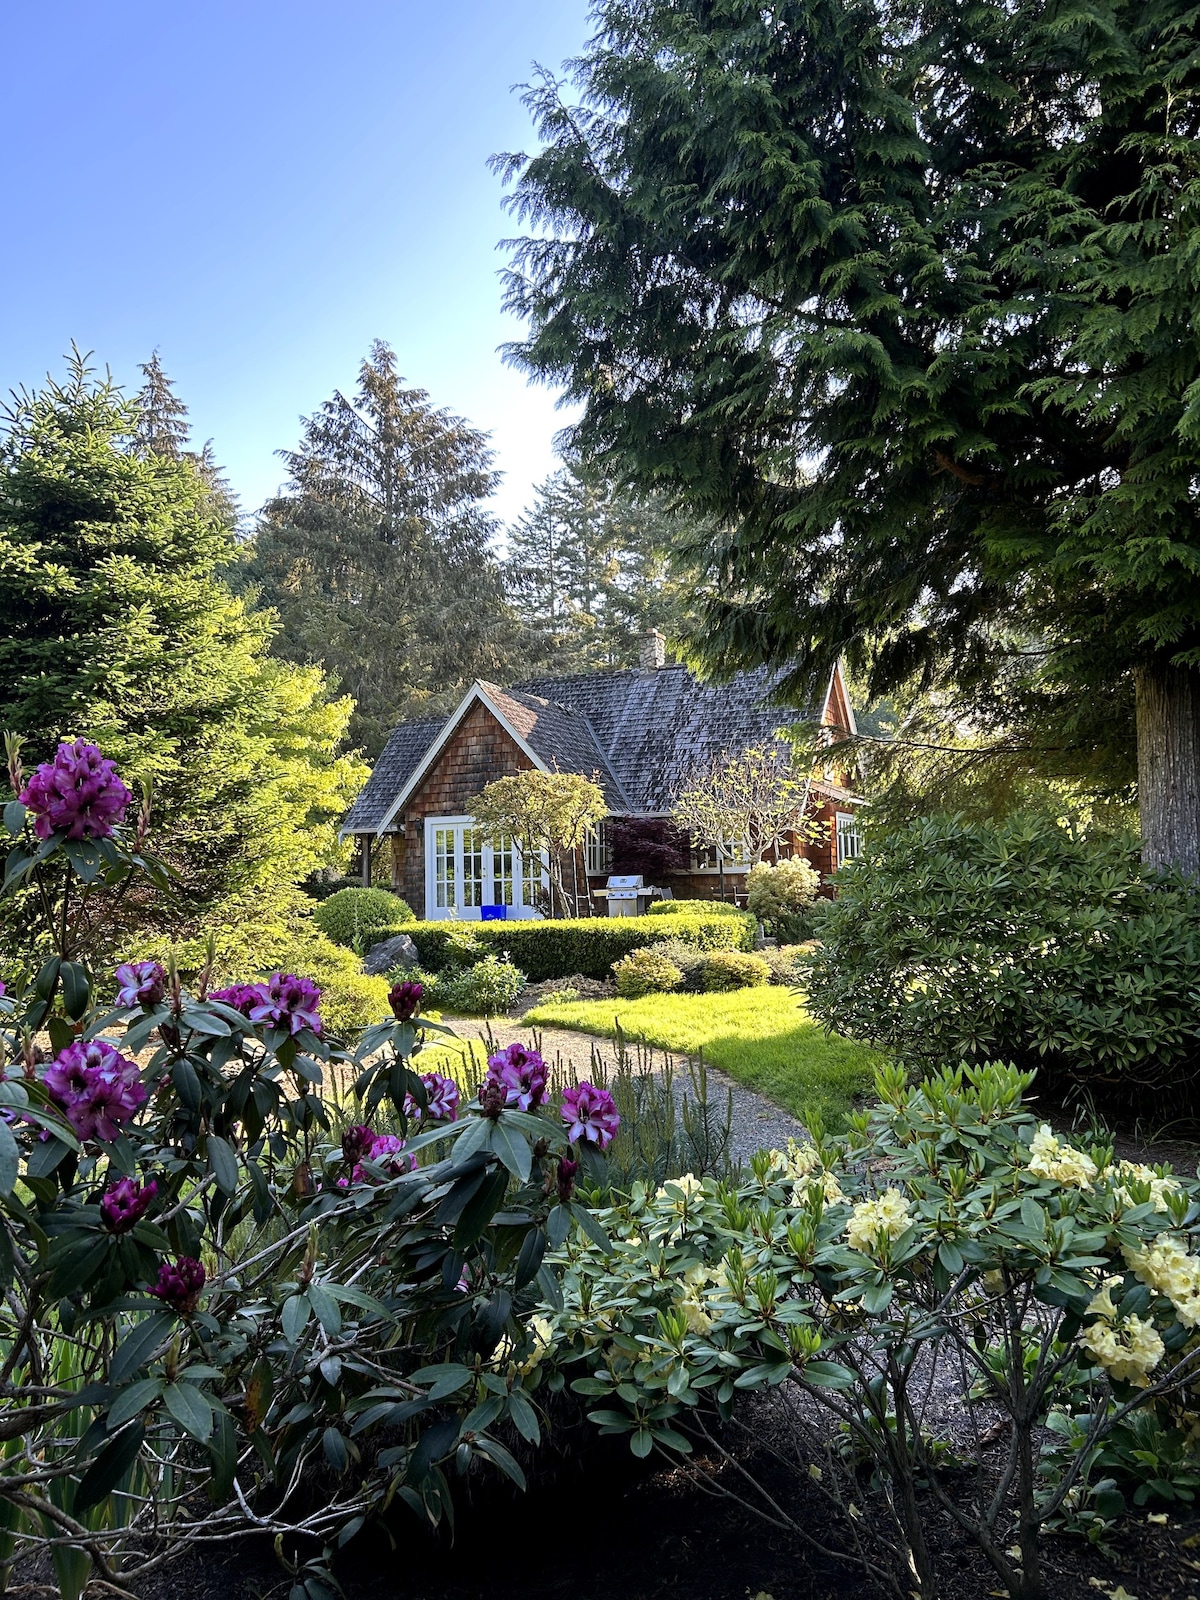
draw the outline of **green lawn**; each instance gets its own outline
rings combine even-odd
[[[619,1026],[627,1037],[670,1052],[695,1055],[701,1052],[708,1063],[801,1117],[818,1110],[830,1132],[840,1131],[853,1098],[869,1090],[878,1055],[840,1036],[829,1036],[808,1015],[795,994],[774,985],[717,994],[659,994],[636,1000],[582,1001],[538,1006],[526,1013],[525,1020],[540,1027],[563,1027],[611,1038]]]

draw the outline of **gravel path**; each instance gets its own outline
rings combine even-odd
[[[483,1076],[489,1037],[499,1049],[513,1042],[530,1043],[534,1031],[540,1036],[542,1052],[548,1063],[559,1063],[557,1077],[570,1065],[584,1078],[593,1059],[601,1060],[611,1073],[617,1062],[617,1047],[613,1041],[561,1028],[548,1028],[537,1030],[514,1019],[447,1018],[447,1022],[464,1046],[471,1050]],[[709,1098],[722,1105],[726,1091],[732,1096],[732,1132],[729,1154],[734,1162],[745,1164],[760,1148],[785,1148],[788,1138],[802,1139],[807,1136],[802,1123],[775,1104],[709,1066],[708,1071]],[[668,1060],[674,1069],[673,1087],[677,1100],[690,1090],[691,1081],[686,1058],[656,1051],[647,1053],[649,1061],[659,1069]]]

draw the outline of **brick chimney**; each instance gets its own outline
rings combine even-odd
[[[665,665],[665,637],[660,631],[653,629],[641,634],[639,638],[639,665],[644,670],[651,671],[661,668]]]

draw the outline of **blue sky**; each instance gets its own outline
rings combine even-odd
[[[254,509],[281,481],[275,449],[295,445],[300,419],[337,388],[348,389],[372,337],[392,343],[407,380],[490,433],[506,480],[496,502],[501,516],[514,517],[554,463],[552,437],[565,419],[550,394],[503,365],[495,347],[520,329],[500,312],[498,241],[513,229],[486,159],[495,151],[532,146],[532,130],[512,85],[527,80],[534,59],[554,67],[581,48],[587,33],[586,0],[323,0],[105,0],[15,0],[0,23],[0,88],[8,131],[3,207],[6,248],[0,257],[0,390],[38,382],[74,340],[128,385],[155,346],[190,411],[198,442],[209,437],[246,509]]]

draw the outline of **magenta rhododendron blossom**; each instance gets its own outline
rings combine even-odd
[[[80,1138],[110,1141],[117,1137],[122,1125],[131,1120],[148,1097],[136,1063],[120,1054],[114,1047],[101,1040],[75,1042],[61,1051],[45,1072],[44,1082],[51,1096],[63,1110],[67,1120]]]
[[[131,1008],[138,1005],[153,1006],[161,1000],[165,992],[166,974],[163,968],[157,961],[146,960],[121,965],[116,970],[117,991],[116,1002],[118,1006]]]
[[[114,763],[104,757],[96,746],[81,740],[60,743],[53,762],[40,764],[19,795],[19,800],[34,816],[34,831],[41,840],[59,832],[73,840],[106,838],[112,835],[114,825],[121,822],[132,794],[118,775]]]
[[[558,1162],[556,1176],[556,1186],[558,1198],[563,1204],[568,1203],[574,1195],[575,1185],[580,1163],[568,1157],[561,1157]]]
[[[457,1121],[460,1098],[460,1091],[456,1081],[435,1071],[430,1071],[421,1075],[428,1097],[428,1111],[431,1118],[441,1121]]]
[[[187,1313],[193,1311],[197,1305],[206,1280],[206,1273],[202,1263],[191,1257],[181,1256],[173,1263],[165,1262],[160,1266],[157,1282],[149,1288],[149,1293],[163,1301],[176,1311]]]
[[[573,1142],[582,1139],[597,1144],[601,1149],[606,1148],[619,1129],[620,1119],[611,1092],[582,1081],[577,1087],[564,1089],[560,1109],[563,1120],[569,1124],[568,1136]]]
[[[210,1000],[221,1002],[240,1012],[248,1018],[251,1007],[262,999],[264,986],[240,984],[212,991],[207,995]]]
[[[547,1070],[541,1054],[515,1042],[504,1050],[488,1057],[488,1082],[504,1087],[506,1104],[528,1112],[534,1109],[545,1099]]]
[[[321,990],[309,980],[294,975],[274,972],[265,983],[257,985],[258,996],[250,1005],[248,1015],[252,1021],[283,1029],[295,1036],[306,1028],[319,1036],[323,1030],[318,1008]]]
[[[157,1193],[157,1183],[153,1180],[144,1186],[139,1186],[133,1178],[124,1177],[104,1192],[99,1203],[102,1220],[106,1228],[113,1233],[125,1233],[132,1229],[144,1215]]]
[[[342,1136],[342,1150],[344,1159],[348,1162],[357,1162],[368,1153],[376,1136],[374,1130],[366,1125],[353,1125],[345,1130]]]
[[[415,1155],[401,1155],[405,1148],[405,1141],[397,1135],[374,1135],[368,1149],[363,1152],[363,1157],[381,1168],[387,1176],[394,1177],[415,1169],[417,1164]],[[373,1176],[360,1163],[353,1169],[352,1178],[355,1183],[370,1182]]]
[[[421,982],[397,982],[389,991],[389,1003],[397,1020],[404,1021],[410,1020],[419,1010],[424,991]]]

